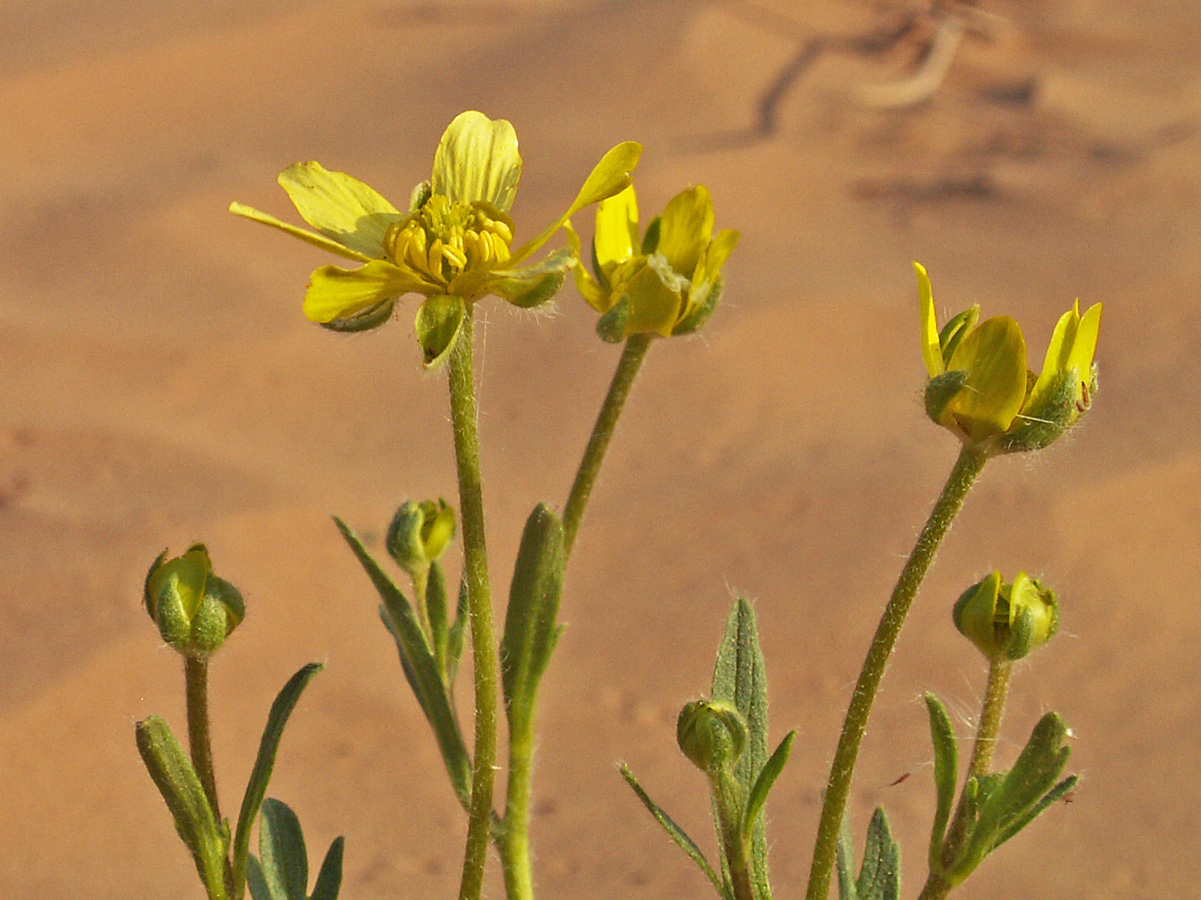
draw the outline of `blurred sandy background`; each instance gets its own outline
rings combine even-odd
[[[1188,897],[1201,876],[1198,564],[1201,464],[1201,10],[1193,0],[986,0],[992,39],[967,38],[933,101],[899,113],[862,108],[857,90],[903,72],[904,48],[874,54],[862,45],[897,7],[868,0],[709,2],[141,0],[4,0],[0,5],[0,385],[0,897],[198,898],[194,871],[133,748],[133,721],[158,711],[183,732],[181,677],[139,605],[143,572],[159,550],[205,539],[220,573],[243,589],[250,614],[214,667],[216,761],[228,807],[235,807],[273,693],[306,660],[328,660],[294,717],[270,792],[297,808],[313,848],[347,834],[346,899],[454,896],[464,824],[363,576],[327,518],[336,511],[376,540],[402,498],[454,494],[443,377],[420,373],[408,303],[390,326],[367,336],[332,336],[301,318],[302,288],[323,253],[226,213],[233,198],[293,218],[275,174],[301,158],[353,173],[400,203],[428,172],[437,137],[456,112],[473,107],[516,123],[526,167],[515,215],[525,233],[559,213],[600,153],[623,138],[645,142],[639,189],[647,212],[693,181],[712,188],[720,226],[742,229],[722,308],[701,339],[656,344],[615,442],[570,572],[563,614],[570,624],[545,685],[535,819],[537,882],[545,898],[704,897],[708,887],[641,809],[612,767],[619,757],[709,847],[703,783],[673,746],[678,705],[704,689],[732,590],[756,598],[768,661],[775,740],[795,724],[802,734],[769,810],[778,898],[801,896],[828,755],[877,612],[955,454],[954,441],[923,418],[913,258],[928,265],[942,311],[974,303],[1022,321],[1037,365],[1055,320],[1074,298],[1103,303],[1100,397],[1082,429],[1041,457],[992,462],[933,570],[884,685],[852,800],[858,836],[873,805],[885,803],[904,843],[907,896],[920,886],[932,797],[922,688],[942,694],[965,732],[983,687],[984,667],[948,617],[957,592],[993,566],[1040,572],[1062,593],[1064,635],[1017,674],[1001,755],[1008,761],[1040,712],[1054,707],[1073,725],[1080,789],[980,870],[965,897],[1130,898]],[[594,315],[566,288],[553,315],[530,318],[488,300],[482,383],[485,481],[495,592],[503,597],[521,524],[536,500],[562,501],[618,352],[593,336]]]

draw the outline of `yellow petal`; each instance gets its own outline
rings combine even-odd
[[[366,258],[382,259],[385,255],[384,239],[389,226],[404,217],[392,204],[367,185],[344,173],[327,171],[315,161],[292,164],[280,174],[278,181],[288,194],[303,219],[318,231]]]
[[[678,194],[669,201],[661,217],[660,232],[657,251],[663,254],[674,270],[690,278],[693,274],[702,250],[711,241],[714,218],[712,199],[707,189],[701,185],[696,185]]]
[[[435,153],[431,183],[432,192],[466,204],[483,200],[505,213],[511,208],[521,175],[522,165],[515,129],[508,120],[492,120],[478,111],[468,111],[457,116],[446,129]]]
[[[963,387],[943,411],[944,423],[949,425],[951,419],[972,441],[979,441],[1007,430],[1019,412],[1026,398],[1027,376],[1025,345],[1018,323],[1007,317],[997,317],[985,321],[964,338],[948,364],[949,371],[966,371],[967,377]]]
[[[592,275],[581,259],[581,244],[579,236],[568,220],[564,225],[569,246],[576,259],[576,264],[572,270],[577,290],[583,299],[596,311],[603,314],[611,307],[615,299]]]
[[[643,267],[628,283],[626,292],[631,304],[631,312],[625,328],[626,335],[638,333],[653,333],[670,338],[673,329],[679,319],[682,300],[679,292],[669,287],[655,269],[648,265]]]
[[[1043,368],[1030,392],[1026,407],[1032,410],[1041,409],[1050,395],[1061,382],[1061,377],[1067,366],[1079,327],[1080,319],[1077,308],[1073,308],[1061,316],[1053,332],[1044,362]]]
[[[693,289],[712,282],[720,271],[740,239],[740,232],[724,229],[718,233],[702,252],[692,278]]]
[[[637,200],[632,183],[617,194],[600,202],[597,209],[594,246],[596,263],[603,268],[611,264],[621,263],[635,255],[639,244]]]
[[[425,287],[420,281],[387,261],[374,260],[357,269],[347,270],[332,266],[321,267],[312,273],[309,286],[304,299],[304,315],[313,322],[325,323],[355,315],[384,301]]]
[[[633,173],[643,148],[637,142],[624,142],[609,150],[596,165],[588,177],[573,203],[566,213],[536,237],[513,253],[514,260],[519,263],[541,247],[574,213],[587,206],[614,196],[631,184]]]
[[[1102,305],[1096,304],[1087,310],[1080,320],[1067,364],[1068,368],[1074,368],[1082,380],[1086,382],[1090,380],[1090,374],[1098,336]]]
[[[234,201],[229,208],[230,212],[270,226],[296,237],[313,245],[349,259],[365,262],[371,258],[348,248],[337,242],[324,236],[290,224],[256,209]]]
[[[922,354],[930,378],[934,378],[946,371],[946,365],[942,356],[931,284],[926,270],[921,264],[913,262],[918,280],[922,335]]]

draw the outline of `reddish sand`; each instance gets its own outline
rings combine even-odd
[[[292,217],[274,175],[293,160],[313,158],[355,174],[400,202],[426,174],[437,136],[455,113],[473,107],[516,123],[526,166],[515,215],[525,234],[560,211],[599,154],[621,139],[646,143],[638,179],[646,211],[694,181],[713,190],[719,225],[743,230],[722,307],[702,338],[656,343],[614,444],[571,569],[563,613],[570,625],[544,686],[535,822],[537,882],[543,897],[702,898],[709,888],[636,803],[612,764],[627,759],[649,790],[710,847],[703,783],[673,745],[678,706],[704,689],[726,608],[735,590],[755,598],[769,667],[774,737],[799,726],[797,748],[768,809],[777,897],[803,894],[819,795],[849,690],[882,602],[955,454],[954,440],[923,418],[913,258],[928,265],[942,311],[973,303],[1023,322],[1036,366],[1056,318],[1075,299],[1105,302],[1097,405],[1074,436],[1037,458],[992,462],[929,577],[884,684],[852,797],[857,835],[875,804],[886,804],[903,844],[906,896],[921,884],[932,793],[922,689],[943,695],[965,733],[983,687],[983,664],[949,622],[952,598],[990,567],[1037,571],[1062,593],[1064,635],[1018,670],[1000,756],[1007,762],[1041,711],[1059,709],[1073,727],[1078,791],[980,869],[964,897],[1151,898],[1191,896],[1201,875],[1198,688],[1201,364],[1201,12],[1194,0],[981,0],[997,16],[990,39],[968,37],[934,100],[903,112],[863,108],[860,87],[899,75],[905,51],[869,54],[828,39],[760,121],[763,96],[810,39],[865,36],[882,21],[869,0],[569,3],[565,0],[374,2],[8,0],[0,6],[0,153],[10,174],[0,185],[0,714],[0,895],[10,900],[198,898],[195,873],[133,748],[133,721],[156,711],[182,731],[181,677],[139,605],[143,571],[160,549],[206,540],[220,572],[244,590],[250,614],[214,664],[215,759],[229,810],[245,781],[270,699],[289,674],[312,658],[329,663],[298,708],[270,791],[298,810],[316,854],[337,834],[347,835],[345,898],[454,896],[464,825],[363,576],[327,518],[334,511],[376,539],[401,499],[454,494],[443,375],[420,373],[408,301],[390,326],[368,336],[335,337],[302,319],[299,298],[322,253],[225,212],[233,198]],[[482,382],[484,459],[495,592],[503,598],[522,519],[538,499],[561,503],[618,351],[593,336],[594,314],[567,288],[552,315],[526,316],[487,300]]]

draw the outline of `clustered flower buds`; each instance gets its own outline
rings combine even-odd
[[[194,544],[183,556],[167,559],[167,551],[163,551],[149,569],[144,586],[144,605],[164,640],[183,655],[203,660],[216,651],[244,618],[244,601],[238,590],[228,582],[214,575],[207,551],[203,544]]]
[[[958,630],[972,641],[990,661],[1013,661],[1021,658],[1048,641],[1058,629],[1058,612],[1055,594],[1038,580],[1020,571],[1011,583],[1003,581],[999,571],[995,571],[962,594],[953,608],[953,620]]]
[[[677,741],[682,753],[700,769],[710,775],[715,775],[735,764],[745,749],[747,738],[747,727],[740,713],[730,704],[718,701],[699,699],[687,703],[680,712],[677,722]]]
[[[410,575],[428,569],[429,565],[441,555],[455,535],[455,512],[443,499],[419,502],[406,501],[397,511],[389,527],[385,541],[386,549],[400,567]]]

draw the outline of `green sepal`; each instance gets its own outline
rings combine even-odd
[[[415,318],[415,329],[417,338],[422,350],[424,368],[431,369],[440,364],[450,353],[460,333],[467,314],[466,304],[462,298],[445,294],[436,294],[429,297],[420,305]]]
[[[556,622],[561,596],[563,571],[565,560],[562,523],[546,504],[539,504],[531,513],[524,528],[514,570],[500,651],[502,683],[505,705],[512,727],[518,729],[532,710],[540,679],[547,666],[558,636]]]
[[[438,560],[430,562],[426,588],[426,597],[427,613],[431,627],[434,657],[440,671],[447,677],[449,633],[447,595],[445,574]],[[449,678],[445,679],[449,687]]]
[[[672,336],[678,336],[692,334],[705,325],[711,317],[717,306],[723,292],[724,282],[723,278],[718,274],[713,281],[701,288],[704,292],[699,301],[694,297],[690,297],[691,309],[672,330]]]
[[[394,302],[391,298],[355,315],[320,323],[321,327],[335,332],[354,333],[372,330],[385,324],[391,317],[394,307]]]
[[[745,831],[752,831],[757,824],[767,798],[775,782],[788,761],[797,732],[794,728],[784,738],[763,767],[751,791],[747,801],[743,827]]]
[[[308,860],[302,831],[298,818],[292,809],[279,800],[268,798],[263,802],[260,820],[259,845],[261,874],[271,900],[307,900]]]
[[[644,234],[640,250],[642,255],[649,255],[657,251],[661,232],[661,216],[655,216],[649,223]]]
[[[454,684],[459,663],[465,646],[466,634],[466,626],[469,619],[469,587],[466,577],[461,577],[458,595],[455,618],[448,631],[447,664],[446,672],[448,688]]]
[[[310,900],[337,900],[340,891],[343,875],[344,838],[340,835],[331,844],[325,856],[317,877]]]
[[[717,656],[711,688],[712,700],[731,703],[742,716],[747,726],[747,742],[745,751],[736,764],[734,774],[744,797],[749,797],[768,758],[767,688],[764,659],[759,644],[754,613],[750,603],[744,598],[738,598],[733,603]],[[766,856],[765,826],[762,817],[758,817],[750,833],[752,879],[758,896],[770,897]]]
[[[937,871],[941,864],[941,854],[947,826],[954,803],[958,776],[958,751],[953,727],[945,707],[933,693],[927,692],[924,696],[929,716],[934,753],[934,777],[937,799],[936,811],[932,829],[929,850],[929,864],[932,871]]]
[[[285,726],[301,695],[310,681],[324,666],[320,663],[310,663],[298,670],[279,692],[270,709],[256,758],[241,805],[234,837],[232,863],[233,898],[241,898],[246,881],[247,863],[251,827],[263,803]]]
[[[394,638],[404,670],[418,702],[434,733],[456,796],[465,806],[470,801],[471,764],[452,705],[429,643],[417,619],[411,604],[354,533],[341,519],[335,517],[334,522],[371,580],[382,601],[381,617]]]
[[[1079,415],[1076,405],[1079,377],[1073,369],[1060,374],[1053,387],[1046,396],[1046,401],[1036,406],[1023,408],[1002,439],[1002,452],[1008,453],[1034,451],[1044,448],[1062,436]],[[1096,386],[1093,382],[1093,395]]]
[[[964,387],[968,378],[968,372],[961,370],[952,370],[930,379],[925,389],[924,396],[924,404],[928,417],[937,424],[943,425],[942,416],[949,404],[957,397]]]
[[[226,842],[190,761],[164,720],[157,716],[151,716],[136,724],[136,741],[139,752],[150,775],[172,815],[177,833],[190,852],[210,900],[227,900],[225,882]]]
[[[626,337],[626,328],[633,311],[632,303],[627,295],[623,295],[607,311],[598,318],[596,325],[596,333],[607,343],[622,343]]]
[[[570,249],[564,248],[553,253],[540,263],[522,270],[517,270],[513,277],[498,280],[491,285],[490,290],[519,308],[532,308],[548,301],[559,291],[574,260],[574,254]]]
[[[732,900],[727,889],[699,847],[679,825],[660,807],[654,802],[640,785],[627,765],[622,763],[619,770],[622,776],[646,808],[671,838],[698,867],[710,882],[723,900]]]

